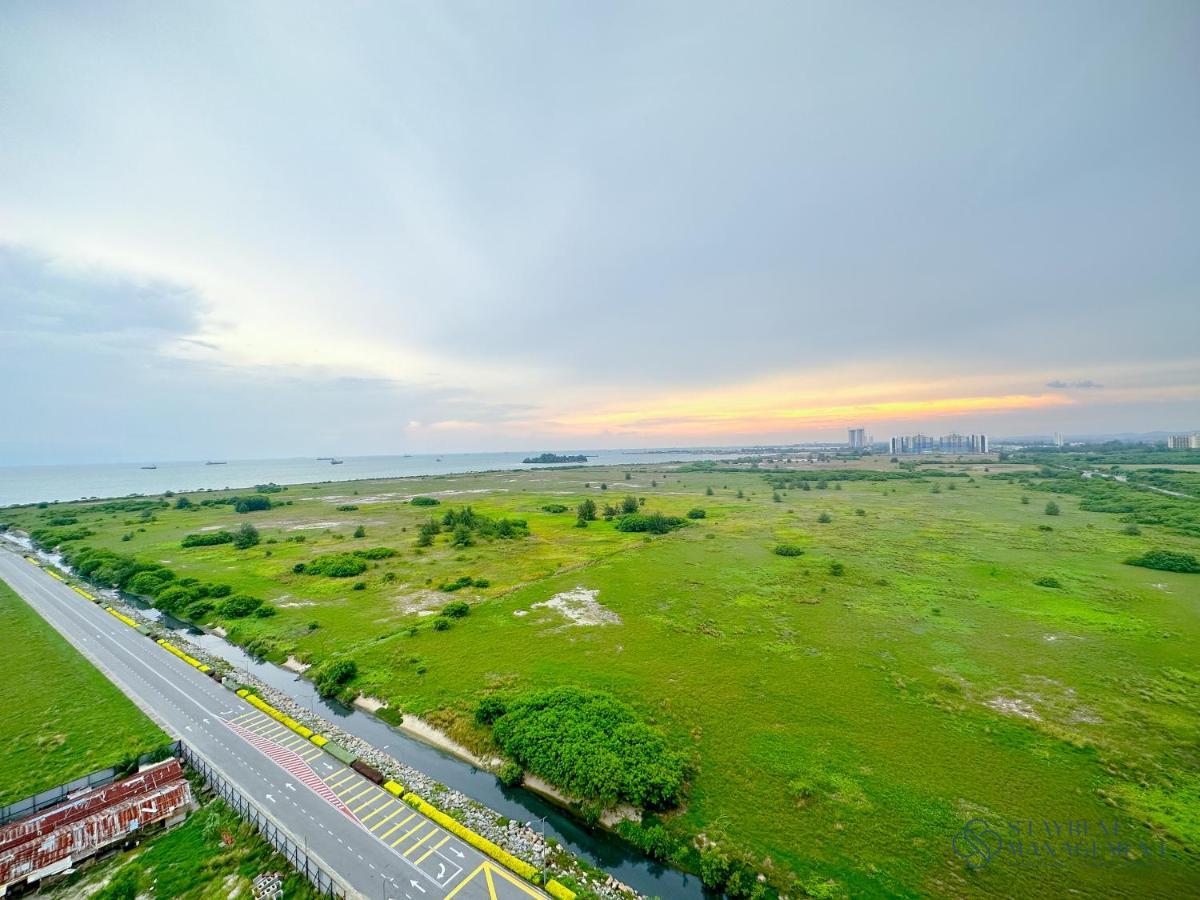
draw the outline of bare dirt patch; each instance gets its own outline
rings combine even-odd
[[[570,626],[583,626],[621,624],[621,618],[614,612],[606,608],[598,602],[599,591],[578,586],[572,590],[560,593],[548,600],[532,604],[530,609],[548,608],[557,612],[567,619]]]

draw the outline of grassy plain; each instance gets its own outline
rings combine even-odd
[[[168,738],[142,712],[4,583],[0,581],[0,735],[0,806],[166,745]]]
[[[227,584],[275,604],[277,616],[220,623],[240,642],[259,641],[273,658],[353,658],[360,673],[353,687],[440,725],[466,744],[485,751],[491,738],[470,719],[479,697],[566,684],[607,690],[629,703],[693,758],[697,770],[684,808],[665,820],[673,832],[745,847],[776,873],[792,873],[810,893],[837,896],[1185,896],[1200,893],[1200,663],[1200,576],[1134,569],[1121,560],[1152,547],[1197,554],[1200,541],[1152,525],[1127,535],[1115,514],[1080,511],[1077,498],[1060,494],[1058,517],[1043,512],[1047,495],[988,477],[983,466],[945,467],[963,477],[844,482],[774,495],[761,472],[694,472],[662,466],[568,469],[291,487],[271,500],[291,504],[242,515],[227,506],[156,510],[150,518],[75,505],[5,511],[1,517],[26,530],[67,512],[98,533],[83,542],[164,564],[182,575]],[[955,855],[951,841],[965,822],[1109,821],[1117,817],[1129,839],[1162,841],[1166,857],[1101,861],[1000,857],[976,871]],[[406,502],[416,494],[437,496],[446,507],[467,502],[486,515],[525,518],[532,536],[455,549],[442,534],[431,548],[416,548],[416,529],[431,513]],[[662,537],[622,533],[601,520],[576,529],[574,513],[544,513],[544,505],[617,502],[627,493],[646,498],[645,508],[677,516],[702,506],[708,517]],[[318,554],[378,546],[400,550],[356,578],[325,578],[292,571]],[[249,551],[222,546],[180,549],[183,535],[250,520],[265,540]],[[542,602],[581,587],[620,622],[582,625]],[[469,600],[472,612],[443,632],[429,628],[430,615],[452,600]],[[490,586],[443,593],[435,588],[462,576],[487,579]],[[804,548],[797,558],[771,552],[781,541]]]

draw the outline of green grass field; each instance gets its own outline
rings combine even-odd
[[[1150,548],[1200,553],[1200,541],[1152,525],[1128,535],[1114,514],[1080,511],[1076,497],[1058,495],[1061,516],[1045,515],[1046,495],[992,478],[978,465],[960,477],[835,483],[774,496],[762,473],[678,471],[661,467],[543,471],[304,486],[271,495],[276,508],[240,515],[227,506],[136,514],[78,504],[5,511],[2,517],[27,530],[68,513],[97,533],[80,543],[124,553],[270,601],[278,615],[219,622],[241,643],[254,642],[273,659],[352,657],[360,672],[352,688],[429,719],[476,749],[490,750],[490,735],[471,719],[479,697],[561,685],[603,689],[626,701],[692,758],[696,772],[683,808],[663,819],[674,834],[747,849],[778,884],[794,878],[811,893],[835,896],[1186,896],[1200,892],[1200,663],[1200,576],[1136,569],[1121,560]],[[1126,839],[1160,842],[1166,857],[1098,861],[1000,857],[976,871],[955,855],[951,840],[966,822],[1110,821],[1116,817]],[[418,549],[416,529],[430,514],[405,502],[416,493],[440,497],[436,513],[463,502],[486,514],[527,519],[531,537],[453,548],[445,535]],[[544,513],[547,503],[617,502],[627,493],[646,498],[645,508],[677,516],[702,506],[708,517],[661,537],[619,532],[603,520],[576,529],[574,513]],[[292,571],[321,553],[378,546],[399,550],[355,578],[327,578]],[[264,542],[246,551],[227,545],[180,549],[183,535],[253,521]],[[430,628],[431,615],[452,600],[468,600],[473,610],[443,632]],[[463,575],[490,582],[449,594],[435,588]],[[545,603],[568,593],[584,625]],[[772,553],[781,541],[803,548],[800,557]]]
[[[0,723],[0,805],[4,805],[163,746],[169,739],[128,699],[4,583],[0,582]]]

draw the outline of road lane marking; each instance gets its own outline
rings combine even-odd
[[[393,848],[405,840],[427,824],[429,824],[427,820],[423,820],[391,844]]]
[[[409,856],[423,844],[437,833],[438,833],[438,829],[436,827],[405,851],[404,856]]]
[[[377,802],[381,797],[385,798],[391,796],[385,793],[383,793],[378,796],[374,796],[370,797],[357,806],[351,808],[357,815],[361,810],[365,809],[374,802]]]
[[[387,809],[395,802],[391,795],[385,795],[388,801],[375,808],[368,814],[359,818],[364,824],[370,819]]]
[[[450,835],[446,834],[441,841],[433,845],[420,857],[416,861],[416,865],[420,865],[427,858],[443,845],[450,839]]]
[[[356,801],[368,793],[376,789],[375,784],[368,784],[366,788],[353,796],[346,798],[345,802],[347,806]],[[340,793],[339,796],[343,796]]]
[[[397,830],[416,816],[415,811],[403,820],[395,825],[381,836],[379,839],[384,840]]]
[[[398,804],[398,808],[390,814],[371,827],[370,831],[374,832],[407,808],[402,804]]]
[[[341,786],[351,779],[355,773],[355,770],[346,768],[338,772],[326,779],[326,784],[332,788],[336,788]]]

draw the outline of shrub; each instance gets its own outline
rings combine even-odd
[[[1125,564],[1158,570],[1185,573],[1200,573],[1200,563],[1194,555],[1164,550],[1151,550],[1139,556],[1131,557],[1125,560]]]
[[[491,726],[493,722],[507,711],[507,706],[501,698],[493,696],[483,697],[477,705],[474,714],[475,721],[481,726]]]
[[[215,584],[210,587],[209,596],[213,598],[220,598],[228,596],[232,593],[232,586],[225,584]]]
[[[353,538],[360,539],[366,537],[366,531],[364,526],[359,525],[353,533]]]
[[[553,503],[555,504],[548,504],[541,507],[542,510],[549,513],[556,514],[561,513],[566,511],[568,507],[563,504]]]
[[[193,508],[193,505],[189,498],[185,496],[179,496],[175,503],[175,509],[180,510],[185,510]]]
[[[699,508],[693,508],[686,513],[686,517],[689,519],[697,520],[706,518],[706,510]]]
[[[254,615],[259,618],[267,618],[277,614],[276,608],[267,604],[263,604],[255,609]]]
[[[1051,516],[1058,516],[1060,513],[1060,509],[1058,505],[1055,501],[1048,501],[1045,507],[1045,514]]]
[[[337,511],[356,511],[360,508],[356,505],[350,504],[343,504],[336,507]]]
[[[409,501],[411,505],[421,507],[430,507],[440,505],[440,500],[432,497],[424,496],[418,496],[413,498]]]
[[[654,512],[647,514],[636,513],[624,515],[617,518],[615,523],[617,530],[624,532],[646,532],[656,534],[664,534],[681,527],[686,523],[683,518],[675,516],[666,516],[659,512]]]
[[[338,578],[358,576],[367,569],[367,563],[353,554],[347,553],[332,553],[319,556],[308,562],[304,571],[308,574]]]
[[[244,522],[233,537],[233,544],[236,549],[248,549],[256,545],[260,542],[260,536],[258,531],[250,522]]]
[[[470,608],[469,604],[463,601],[455,601],[445,606],[441,613],[448,618],[455,619],[463,618],[469,614]]]
[[[357,676],[357,664],[352,660],[342,659],[329,662],[320,668],[314,677],[314,682],[321,696],[326,697],[334,696],[347,684]]]
[[[364,591],[367,586],[365,582],[359,581],[352,586],[352,590],[357,591]]]
[[[818,517],[817,521],[820,523],[828,523],[832,522],[832,517],[830,513],[826,512],[822,512]]]
[[[451,626],[451,620],[443,616],[438,616],[432,619],[432,628],[436,631],[447,631]]]
[[[1060,588],[1061,584],[1056,578],[1049,576],[1045,576],[1035,579],[1033,583],[1037,586],[1049,588]]]
[[[293,573],[297,574],[301,574],[305,572],[307,567],[305,563],[300,562],[293,565],[292,569]]]
[[[1128,524],[1121,531],[1122,534],[1133,536],[1141,535],[1141,529],[1135,524]]]
[[[831,576],[840,577],[844,574],[845,568],[843,563],[834,561],[830,564],[829,571]]]
[[[520,765],[510,761],[505,764],[497,774],[497,777],[503,787],[517,787],[523,782],[524,776],[524,771]]]
[[[801,555],[805,552],[802,548],[796,545],[787,543],[781,543],[774,547],[772,552],[778,555],[786,557],[796,557]]]
[[[383,547],[376,547],[363,550],[357,550],[353,551],[353,556],[369,560],[379,560],[393,557],[397,555],[397,551],[391,548]]]
[[[714,495],[714,491],[712,487],[708,485],[705,492],[707,497],[708,496],[712,496]]]
[[[473,585],[473,579],[469,576],[461,576],[451,582],[439,583],[438,590],[445,592],[454,592]]]
[[[631,495],[627,495],[622,500],[618,511],[623,514],[637,513],[639,509],[639,504],[637,498]]]
[[[235,595],[224,600],[217,606],[217,610],[220,615],[227,618],[242,618],[248,616],[260,607],[263,601],[257,598],[246,595]]]
[[[593,499],[587,498],[578,505],[577,512],[579,520],[584,521],[590,521],[595,520],[597,507]]]
[[[185,616],[190,619],[196,621],[201,621],[212,612],[214,606],[209,600],[198,600],[187,606],[184,612]]]
[[[578,797],[606,805],[625,801],[645,808],[664,808],[680,802],[688,771],[683,755],[670,749],[660,733],[638,719],[628,706],[607,693],[563,687],[526,694],[509,704],[507,711],[493,720],[493,734],[501,749],[519,765]]]
[[[272,508],[272,504],[270,500],[267,496],[259,495],[254,496],[234,498],[237,501],[233,504],[237,513],[246,513],[258,511],[268,510]]]
[[[473,583],[475,587],[480,588],[486,588],[490,586],[490,580],[485,578],[475,578]]]

